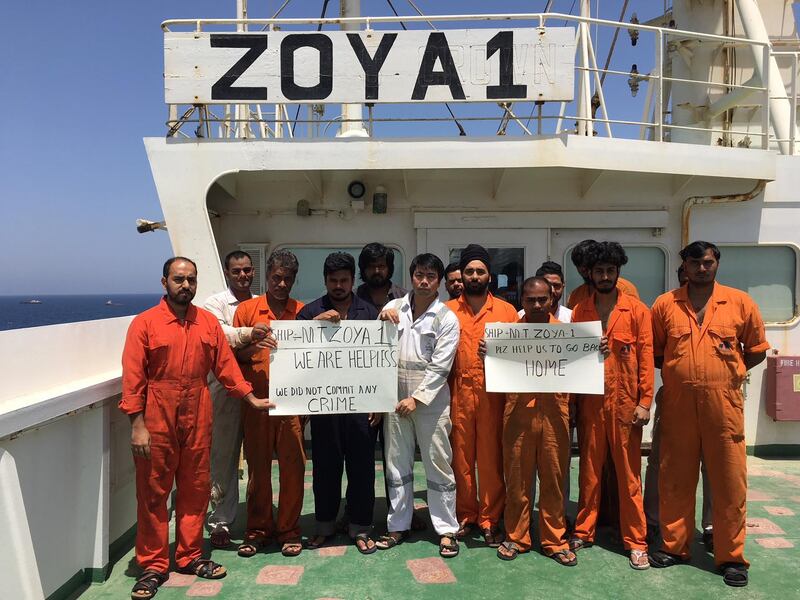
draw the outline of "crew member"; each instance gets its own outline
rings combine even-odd
[[[444,285],[451,301],[460,297],[463,291],[463,285],[458,262],[452,262],[445,268],[445,278]]]
[[[177,487],[175,506],[176,530],[175,559],[178,571],[212,579],[225,577],[225,568],[210,560],[202,559],[203,524],[210,493],[210,457],[212,406],[207,381],[210,370],[234,398],[243,398],[261,411],[275,406],[267,400],[256,398],[249,383],[243,379],[227,340],[215,316],[191,304],[197,285],[197,267],[190,259],[175,256],[164,263],[162,281],[166,294],[159,304],[135,317],[129,328],[122,356],[122,393],[119,406],[130,418],[132,426],[131,443],[136,471],[137,511],[136,561],[143,570],[132,591],[132,598],[151,598],[166,580],[169,567],[169,548],[167,500],[174,483]]]
[[[505,394],[486,393],[483,363],[478,353],[479,342],[483,337],[486,323],[503,322],[512,323],[518,320],[516,309],[510,304],[493,296],[488,290],[491,281],[489,252],[481,246],[472,243],[462,251],[459,266],[464,284],[464,292],[458,299],[449,301],[447,305],[458,317],[461,328],[460,340],[451,375],[451,404],[453,461],[457,490],[456,509],[460,527],[459,538],[469,535],[475,526],[479,527],[487,545],[497,548],[504,539],[499,525],[504,509],[505,494],[503,478],[502,431]],[[477,465],[477,482],[475,475]]]
[[[643,501],[648,531],[648,542],[657,548],[661,545],[659,522],[659,501],[658,486],[660,463],[660,409],[663,396],[663,385],[655,394],[655,414],[653,420],[651,451],[648,456],[645,474]],[[702,537],[704,545],[707,551],[713,553],[713,528],[711,518],[711,496],[709,479],[707,475],[705,464],[701,458],[701,468],[703,495],[702,510]],[[687,281],[683,264],[677,270],[679,286],[685,285]]]
[[[377,431],[382,415],[370,413],[351,414],[311,415],[313,486],[315,504],[316,534],[306,545],[313,550],[320,547],[336,533],[336,519],[341,501],[341,488],[343,468],[347,469],[346,507],[349,519],[348,532],[361,554],[371,554],[378,549],[369,534],[372,528],[375,493],[374,486],[375,476],[374,453]],[[379,316],[375,307],[352,293],[355,274],[355,262],[352,256],[343,252],[334,252],[327,257],[322,268],[327,294],[303,307],[297,316],[297,320],[319,320],[337,323],[342,320],[374,320]]]
[[[303,428],[300,416],[272,416],[243,403],[241,408],[244,431],[244,447],[249,476],[247,490],[247,524],[243,542],[238,549],[239,556],[251,557],[275,535],[280,546],[283,556],[297,556],[302,550],[299,521],[303,501],[305,461],[303,442]],[[266,264],[267,294],[245,302],[236,310],[234,326],[269,327],[272,320],[293,320],[303,305],[289,296],[300,266],[295,255],[287,250],[277,250],[270,255]],[[263,342],[254,342],[236,352],[244,376],[253,385],[255,394],[267,396],[269,391],[269,347]],[[272,455],[278,456],[280,489],[276,524],[272,508]]]
[[[572,311],[568,308],[560,303],[564,290],[564,275],[561,265],[552,261],[544,261],[535,274],[535,276],[544,278],[551,284],[553,293],[553,300],[551,303],[551,312],[558,322],[565,323],[571,322]]]
[[[239,458],[241,450],[242,436],[240,403],[229,398],[225,389],[215,378],[209,377],[209,385],[213,408],[211,458],[211,510],[206,521],[212,546],[220,549],[230,545],[230,527],[235,519],[239,501]],[[231,348],[235,350],[247,345],[253,340],[260,342],[266,335],[266,328],[233,327],[233,316],[240,303],[253,297],[251,290],[254,272],[251,257],[245,252],[239,250],[229,253],[224,260],[224,272],[228,287],[225,291],[210,296],[203,306],[217,318]]]
[[[548,393],[513,393],[506,395],[503,435],[503,454],[506,495],[504,518],[507,540],[498,548],[497,555],[504,560],[513,560],[520,552],[528,552],[531,547],[530,521],[533,492],[537,470],[540,482],[539,517],[539,529],[542,552],[564,566],[575,566],[578,558],[569,548],[566,539],[566,522],[564,506],[565,480],[568,474],[570,446],[569,410],[570,394]],[[559,323],[552,313],[552,305],[555,299],[552,284],[540,275],[524,281],[522,288],[522,302],[525,314],[519,321],[523,323]]]
[[[705,462],[711,486],[714,559],[726,584],[738,587],[748,585],[748,564],[744,556],[746,492],[747,488],[743,398],[741,390],[747,371],[763,361],[769,348],[762,319],[757,306],[746,293],[715,282],[720,256],[720,250],[712,243],[697,240],[682,250],[681,256],[688,280],[687,285],[659,296],[653,307],[655,352],[664,383],[660,419],[661,449],[661,469],[659,484],[662,549],[650,556],[653,567],[667,567],[689,559],[694,528],[695,498],[700,459]]]
[[[364,246],[358,257],[359,275],[363,283],[357,288],[356,295],[363,300],[373,305],[377,311],[381,310],[388,301],[404,297],[407,293],[405,289],[393,283],[392,279],[394,272],[394,250],[380,243],[374,242]]]
[[[587,257],[591,255],[592,248],[599,242],[587,239],[580,242],[574,247],[571,253],[571,259],[575,267],[583,279],[584,283],[572,291],[568,297],[567,306],[570,309],[574,309],[576,305],[589,297],[592,292],[592,283],[588,266],[586,262]],[[639,299],[638,291],[634,284],[626,279],[618,277],[617,288],[623,293]]]
[[[573,322],[601,321],[608,352],[604,362],[605,380],[605,394],[580,396],[578,425],[580,444],[579,503],[575,529],[570,544],[571,550],[577,550],[594,542],[600,497],[600,483],[604,464],[609,458],[615,469],[618,487],[620,528],[624,547],[629,551],[629,564],[633,569],[642,570],[649,568],[640,476],[642,426],[648,422],[653,395],[654,375],[651,320],[648,308],[640,301],[619,291],[617,285],[620,269],[628,260],[622,246],[614,242],[603,242],[594,245],[585,260],[594,291],[587,299],[577,305],[573,312]]]
[[[385,474],[389,489],[390,510],[387,519],[388,534],[376,542],[379,548],[388,549],[405,540],[411,528],[414,503],[413,474],[415,444],[419,445],[427,483],[427,500],[433,528],[440,537],[439,552],[442,557],[451,558],[458,554],[456,507],[456,486],[452,466],[452,452],[449,436],[451,430],[450,409],[450,392],[447,381],[458,345],[460,327],[457,317],[438,298],[438,288],[444,273],[444,266],[439,258],[431,254],[421,254],[413,259],[410,269],[413,291],[401,299],[389,301],[379,318],[397,323],[399,340],[398,403],[395,411],[384,418],[387,469]]]

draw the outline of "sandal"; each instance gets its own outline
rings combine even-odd
[[[396,532],[390,532],[386,535],[381,536],[375,543],[376,547],[382,550],[386,550],[394,547],[402,543],[408,538],[410,534],[408,530],[404,531]]]
[[[489,548],[498,548],[504,541],[505,537],[501,531],[498,527],[493,527],[491,528],[486,528],[482,530],[485,542]]]
[[[520,549],[516,544],[512,542],[507,542],[505,541],[498,545],[497,550],[497,556],[502,560],[507,561],[515,560],[520,553]]]
[[[441,536],[439,547],[439,553],[442,558],[452,558],[458,555],[460,550],[458,542],[454,534],[446,534]],[[447,542],[443,541],[445,540],[450,540]]]
[[[215,530],[211,533],[210,538],[211,545],[215,548],[220,549],[226,548],[230,545],[231,541],[230,533],[223,529],[218,529],[220,530]]]
[[[137,578],[136,582],[131,591],[131,600],[147,600],[155,596],[160,586],[167,581],[169,575],[155,571],[146,570]]]
[[[306,541],[306,548],[312,550],[318,549],[322,547],[335,537],[336,534],[332,534],[330,535],[316,535]]]
[[[463,539],[466,537],[471,536],[473,532],[477,526],[472,523],[463,523],[459,528],[456,534],[456,539]]]
[[[353,539],[356,547],[359,552],[366,555],[371,554],[377,551],[378,547],[376,543],[370,538],[368,534],[364,533],[358,533]],[[373,542],[373,545],[370,547],[368,542]],[[363,545],[363,549],[359,543],[360,541]]]
[[[748,572],[747,568],[744,564],[728,562],[721,565],[720,567],[724,583],[733,587],[744,587],[748,585]]]
[[[645,570],[650,568],[647,551],[634,549],[630,551],[629,565],[636,570]]]
[[[574,551],[566,549],[547,554],[546,555],[547,557],[552,559],[560,565],[568,567],[577,566],[577,556]]]
[[[237,552],[238,556],[246,558],[249,558],[257,554],[259,549],[267,545],[267,540],[264,536],[250,533],[246,533],[243,541],[239,546]]]
[[[198,558],[193,560],[184,567],[179,567],[176,569],[177,573],[195,575],[204,579],[219,579],[224,578],[227,574],[225,567],[209,559],[204,559]]]
[[[303,547],[300,539],[293,539],[287,541],[282,544],[281,554],[286,557],[294,557],[299,555],[302,551]]]
[[[582,549],[590,547],[594,544],[593,543],[580,538],[574,537],[568,541],[569,548],[572,552],[576,552]]]

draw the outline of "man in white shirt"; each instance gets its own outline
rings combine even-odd
[[[238,467],[242,438],[240,403],[227,398],[226,389],[211,375],[209,382],[213,407],[213,420],[211,458],[211,510],[206,524],[211,534],[211,542],[214,547],[223,548],[230,544],[230,527],[235,518],[239,500]],[[267,333],[266,327],[232,327],[233,317],[239,304],[253,297],[251,286],[255,272],[250,255],[242,251],[233,251],[226,256],[224,262],[224,273],[229,286],[226,290],[208,298],[203,307],[216,316],[231,347],[235,350],[248,345],[251,341],[263,339]]]
[[[451,558],[458,554],[459,548],[456,536],[459,526],[455,511],[456,487],[452,464],[450,404],[450,392],[447,380],[457,350],[460,334],[460,326],[457,316],[438,299],[438,288],[444,273],[444,266],[439,258],[427,253],[415,257],[410,268],[413,291],[402,298],[390,301],[384,308],[379,318],[397,323],[399,338],[398,395],[399,400],[394,413],[388,414],[384,420],[387,469],[385,475],[388,483],[390,507],[387,519],[388,535],[382,537],[376,544],[380,549],[388,549],[402,542],[408,537],[414,508],[413,473],[415,442],[419,445],[427,483],[427,499],[433,528],[440,537],[439,552],[442,557]]]

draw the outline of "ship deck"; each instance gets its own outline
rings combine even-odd
[[[512,562],[498,561],[493,550],[484,546],[478,538],[462,543],[460,556],[446,561],[439,559],[432,530],[414,534],[409,541],[393,549],[362,557],[343,535],[322,550],[305,551],[297,558],[283,558],[277,545],[270,546],[251,559],[238,558],[235,546],[210,553],[213,559],[225,565],[229,572],[227,578],[212,582],[173,573],[170,581],[158,591],[157,600],[173,600],[186,597],[305,599],[337,598],[341,599],[418,598],[554,598],[558,597],[634,599],[752,598],[800,598],[800,583],[797,578],[800,549],[800,460],[748,458],[748,532],[746,554],[751,563],[750,585],[743,589],[727,588],[715,571],[712,557],[705,552],[697,534],[691,563],[667,569],[636,572],[629,567],[621,546],[613,541],[609,530],[600,530],[596,546],[580,552],[577,568],[563,568],[534,550]],[[71,597],[86,600],[128,597],[137,571],[131,550],[111,564],[108,581],[83,588]],[[386,515],[381,465],[377,463],[376,529],[382,533]],[[303,531],[310,533],[313,528],[313,502],[309,462],[302,520]],[[416,464],[415,485],[418,508],[426,518],[424,476],[420,463]],[[572,459],[571,515],[577,499],[577,457]],[[244,506],[242,502],[233,532],[234,544],[242,537]],[[240,489],[243,500],[246,481],[241,482]]]

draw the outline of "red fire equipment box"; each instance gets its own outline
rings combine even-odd
[[[766,373],[767,379],[766,413],[776,421],[800,421],[800,357],[776,355],[777,356],[768,356]]]

